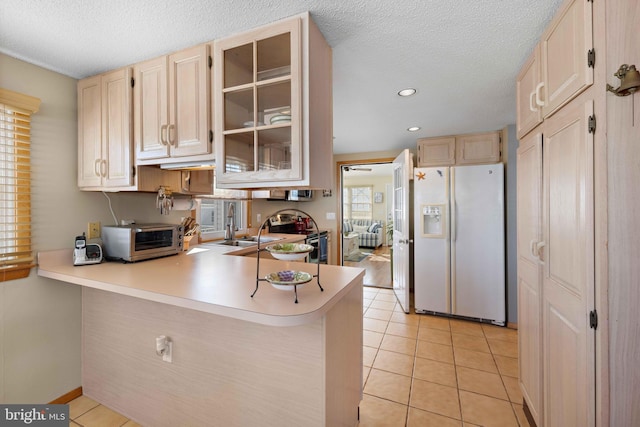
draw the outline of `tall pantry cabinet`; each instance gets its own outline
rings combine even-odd
[[[594,32],[593,3],[582,0],[566,0],[543,34],[540,42],[522,68],[517,80],[517,130],[520,141],[517,157],[517,244],[520,383],[524,402],[537,426],[595,426],[596,391],[595,380],[595,238],[594,147],[595,121],[594,106],[601,98],[593,87],[595,66],[593,48]]]

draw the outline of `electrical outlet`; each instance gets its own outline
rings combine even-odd
[[[89,222],[88,224],[88,228],[87,239],[96,239],[101,237],[101,226],[100,222]]]

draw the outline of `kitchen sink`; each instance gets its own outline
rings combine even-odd
[[[257,241],[245,240],[236,240],[232,241],[222,241],[214,244],[221,245],[229,246],[248,247],[255,246],[257,245]]]
[[[283,239],[281,237],[261,236],[260,239],[261,244],[262,242],[266,243],[275,241]],[[246,236],[239,239],[239,241],[252,242],[258,242],[258,236]]]

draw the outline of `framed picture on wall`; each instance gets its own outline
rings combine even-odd
[[[375,192],[374,195],[374,203],[382,203],[383,201],[383,193],[381,192]]]

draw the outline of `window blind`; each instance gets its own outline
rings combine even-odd
[[[31,153],[30,140],[31,128],[30,121],[32,111],[3,102],[8,91],[3,90],[0,94],[0,281],[27,276],[34,263],[31,245]],[[21,104],[20,99],[16,99],[15,104]]]

